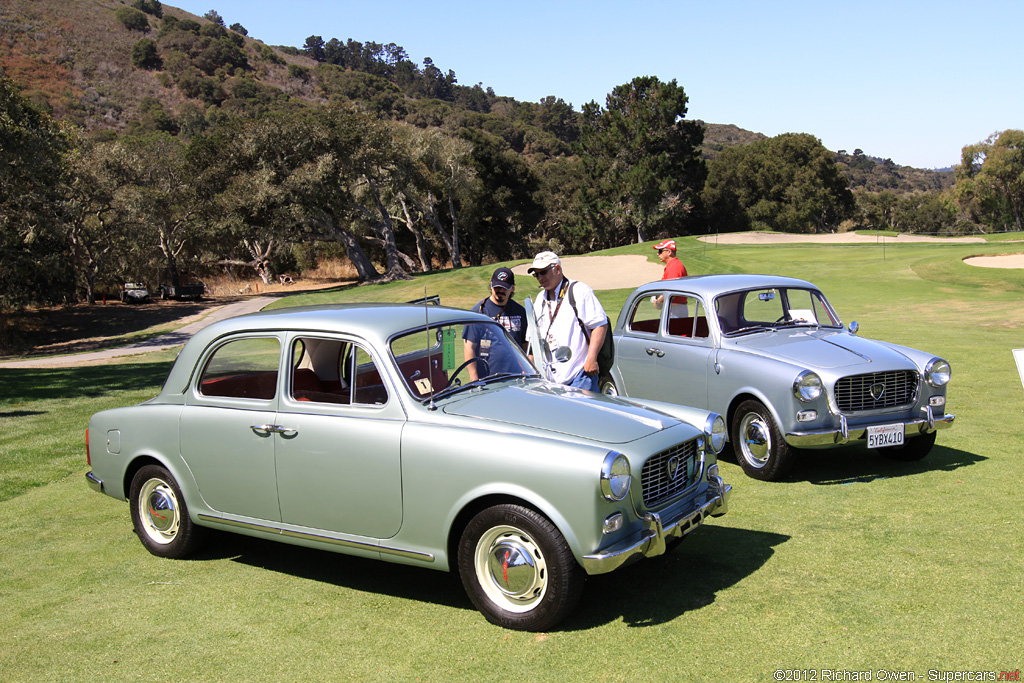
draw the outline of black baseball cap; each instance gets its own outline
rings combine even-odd
[[[501,267],[494,271],[491,280],[491,287],[496,288],[511,289],[515,284],[513,271],[506,267]]]

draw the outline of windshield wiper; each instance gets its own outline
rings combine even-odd
[[[758,325],[743,327],[726,333],[727,336],[736,336],[764,330],[765,331],[775,329],[769,325],[763,324]]]

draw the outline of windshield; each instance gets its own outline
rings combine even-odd
[[[767,288],[738,291],[719,296],[715,301],[715,307],[723,334],[731,336],[767,329],[796,326],[842,327],[841,320],[820,291],[802,288]]]
[[[391,353],[408,389],[416,399],[426,400],[457,389],[507,379],[538,375],[521,348],[507,336],[503,327],[493,322],[475,322],[469,323],[455,323],[415,330],[394,338],[391,342]]]

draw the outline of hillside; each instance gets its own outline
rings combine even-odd
[[[351,99],[385,117],[405,120],[418,126],[478,127],[503,138],[513,150],[536,160],[569,154],[577,133],[575,115],[561,99],[528,104],[479,88],[458,85],[453,71],[446,72],[426,59],[421,68],[397,45],[330,40],[320,45],[270,47],[247,35],[240,26],[236,32],[156,0],[6,0],[0,10],[0,69],[33,101],[94,136],[106,137],[127,131],[160,129],[189,134],[220,115],[255,116],[270,110],[324,102],[330,99]],[[942,189],[952,185],[952,174],[894,166],[891,161],[839,153],[836,160],[854,188],[901,193]],[[712,161],[726,148],[765,139],[764,135],[729,124],[705,123],[704,157]]]

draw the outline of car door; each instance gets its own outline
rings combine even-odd
[[[620,373],[621,385],[617,388],[621,394],[640,398],[651,398],[658,390],[655,369],[656,353],[655,349],[661,325],[662,312],[659,300],[660,295],[637,297],[628,311],[621,336],[615,340],[615,363]]]
[[[381,362],[368,352],[367,345],[340,337],[296,334],[289,340],[291,360],[276,421],[281,430],[276,440],[277,483],[283,523],[337,533],[387,539],[397,533],[402,523],[401,436],[406,416],[385,373],[381,373]]]
[[[180,452],[196,480],[203,499],[211,509],[233,515],[276,521],[280,519],[275,468],[275,437],[272,429],[278,405],[277,387],[281,360],[282,339],[272,334],[234,336],[208,349],[200,360],[186,396],[179,423]]]
[[[708,405],[708,384],[714,361],[714,342],[707,318],[705,306],[701,299],[691,294],[668,293],[668,306],[664,307],[666,318],[656,343],[654,372],[659,381],[649,398],[705,409]]]

